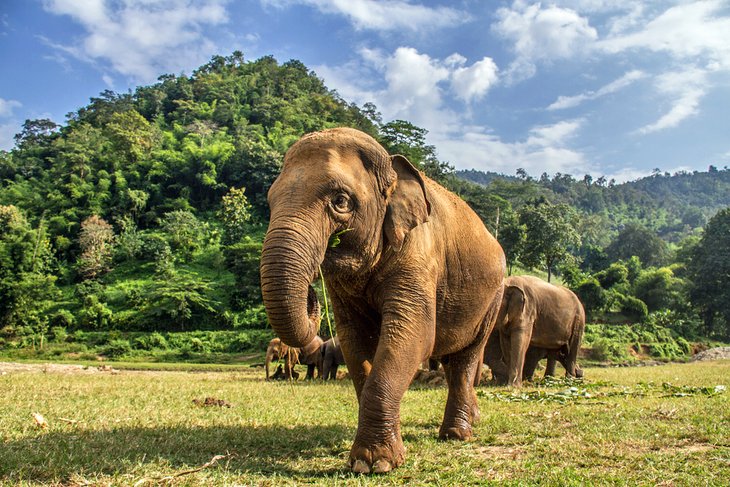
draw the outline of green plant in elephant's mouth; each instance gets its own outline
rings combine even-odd
[[[323,296],[325,311],[325,315],[327,322],[330,337],[335,337],[334,336],[331,320],[329,314],[329,307],[326,288],[326,284],[323,275],[321,265],[319,267],[319,274],[322,281],[322,286]],[[328,248],[336,248],[341,242],[340,236],[352,230],[352,228],[347,228],[342,230],[331,235],[330,240],[329,238]]]

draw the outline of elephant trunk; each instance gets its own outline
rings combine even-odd
[[[319,304],[310,283],[316,278],[319,264],[323,258],[324,250],[318,252],[316,244],[318,239],[304,235],[295,229],[302,227],[301,222],[297,226],[293,222],[273,221],[264,241],[261,260],[261,285],[264,303],[270,324],[281,340],[289,346],[303,348],[306,355],[314,351],[320,320]]]

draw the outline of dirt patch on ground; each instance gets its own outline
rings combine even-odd
[[[730,359],[730,347],[716,347],[700,352],[693,356],[692,361],[704,361],[715,360]]]
[[[64,364],[42,363],[37,364],[33,363],[0,362],[0,375],[21,372],[52,373],[75,374],[87,374],[110,373],[115,374],[120,372],[116,369],[105,365],[91,367],[86,365]]]

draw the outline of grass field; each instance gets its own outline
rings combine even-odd
[[[356,429],[357,407],[351,382],[291,384],[264,382],[261,368],[219,372],[143,371],[96,372],[10,371],[0,376],[0,485],[62,484],[67,485],[467,485],[498,483],[502,485],[727,485],[730,478],[730,391],[715,391],[715,385],[730,385],[730,361],[629,368],[586,368],[586,381],[574,384],[558,383],[512,391],[505,388],[479,387],[482,420],[475,429],[475,439],[463,443],[439,442],[436,438],[446,397],[446,388],[414,384],[404,398],[402,409],[403,436],[408,451],[405,465],[386,476],[357,476],[348,472],[344,465]],[[201,407],[192,402],[209,396],[229,402],[232,407]],[[39,428],[31,413],[41,413],[48,427]],[[224,456],[207,467],[217,454]]]

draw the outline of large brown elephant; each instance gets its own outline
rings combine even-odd
[[[507,367],[508,385],[521,386],[525,366],[531,376],[539,360],[547,355],[550,362],[547,370],[554,372],[555,360],[562,359],[568,377],[580,374],[576,361],[585,325],[585,314],[583,306],[575,294],[567,288],[550,284],[538,278],[530,276],[511,276],[504,280],[504,293],[500,310],[494,330],[499,333],[500,347]],[[533,350],[526,365],[528,347]]]
[[[538,365],[541,360],[547,358],[547,363],[544,376],[555,376],[556,363],[560,362],[567,371],[568,366],[566,349],[557,349],[549,350],[533,346],[529,346],[526,352],[525,357],[522,375],[522,380],[532,380],[535,371]],[[491,333],[485,348],[484,359],[484,363],[491,369],[493,383],[497,385],[506,385],[508,382],[508,369],[501,349],[500,334],[496,329]],[[583,372],[576,363],[576,369],[575,373],[576,377],[583,377]]]
[[[358,426],[348,463],[355,473],[386,472],[403,463],[405,452],[400,432],[400,402],[421,362],[432,355],[442,359],[449,389],[444,418],[438,435],[442,438],[466,439],[472,435],[472,423],[479,416],[473,381],[480,369],[483,348],[500,306],[505,262],[503,251],[476,214],[459,198],[422,174],[404,156],[390,156],[369,134],[342,127],[306,135],[287,151],[281,173],[268,191],[271,218],[262,253],[261,272],[263,298],[270,323],[284,342],[306,349],[313,346],[317,326],[308,319],[305,306],[307,287],[317,276],[320,266],[333,307],[337,333],[359,402]]]

